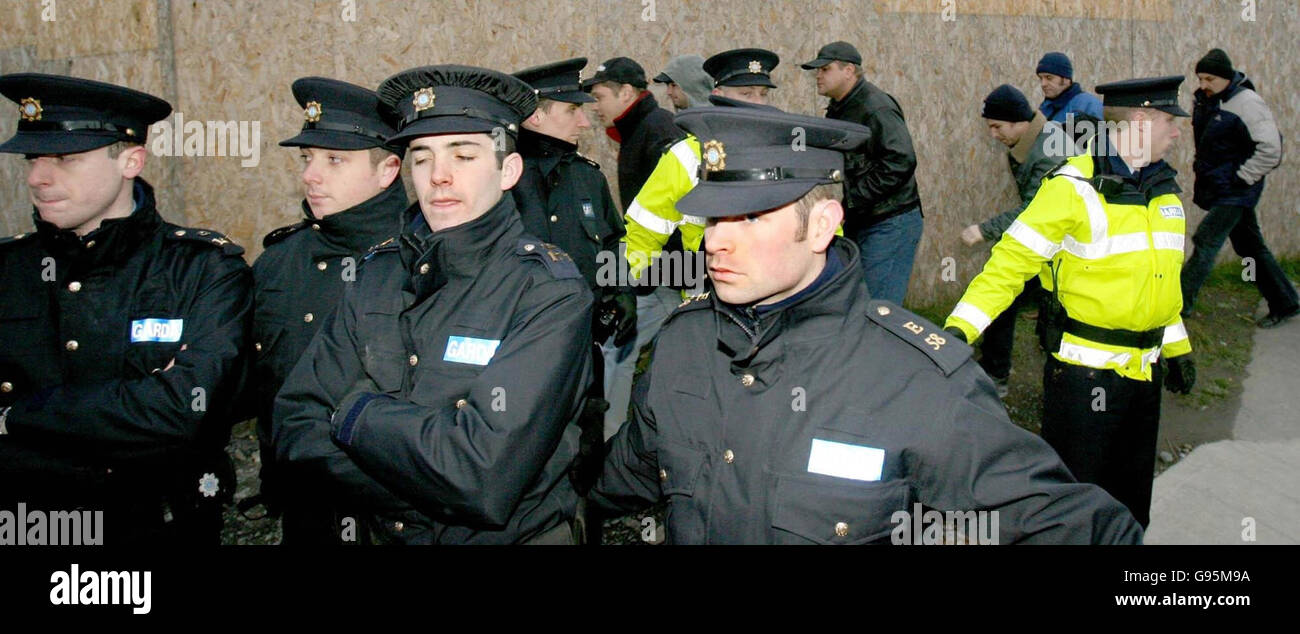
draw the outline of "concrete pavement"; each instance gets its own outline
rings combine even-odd
[[[1248,365],[1240,407],[1233,423],[1233,439],[1202,445],[1155,479],[1150,524],[1144,541],[1148,544],[1300,544],[1300,317],[1276,328],[1254,331],[1253,356]]]

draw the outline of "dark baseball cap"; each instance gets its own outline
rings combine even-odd
[[[643,67],[635,61],[626,57],[614,57],[597,66],[593,75],[582,82],[582,90],[589,92],[595,84],[606,82],[611,82],[619,84],[629,84],[639,89],[644,89],[648,84]]]
[[[809,70],[820,68],[834,61],[848,62],[857,65],[861,65],[862,57],[854,46],[844,41],[836,41],[824,46],[819,50],[815,59],[800,65],[802,69]]]

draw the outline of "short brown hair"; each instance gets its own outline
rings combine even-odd
[[[796,212],[799,218],[799,227],[795,236],[795,242],[801,242],[807,238],[811,211],[815,204],[823,200],[829,200],[843,201],[843,183],[838,183],[818,184],[806,194],[794,203]]]
[[[122,152],[134,147],[143,147],[143,144],[127,141],[118,141],[107,146],[107,154],[110,159],[116,159]]]
[[[552,108],[557,104],[566,104],[569,102],[563,102],[556,100],[545,98],[539,98],[537,109],[550,114]]]
[[[859,78],[863,77],[863,71],[860,65],[854,64],[850,62],[835,60],[830,63],[836,64],[839,67],[849,66],[853,68],[854,73],[855,77]]]
[[[389,156],[397,157],[397,155],[389,150],[378,147],[373,147],[368,149],[369,155],[369,160],[372,168],[377,167],[385,161]]]

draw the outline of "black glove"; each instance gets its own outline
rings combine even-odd
[[[579,496],[585,497],[598,479],[603,468],[605,447],[603,434],[604,426],[604,414],[609,408],[609,402],[601,398],[588,397],[579,419],[580,434],[578,454],[574,457],[569,474],[570,480]]]
[[[1196,381],[1196,371],[1194,362],[1188,354],[1171,358],[1162,358],[1162,362],[1165,366],[1164,386],[1172,393],[1190,394]]]
[[[970,343],[966,340],[966,336],[963,331],[955,327],[948,327],[943,330],[964,343]]]
[[[626,292],[616,292],[604,295],[597,308],[597,322],[593,329],[593,340],[598,343],[604,341],[613,335],[615,346],[622,346],[635,337],[636,331],[636,300],[634,294]]]

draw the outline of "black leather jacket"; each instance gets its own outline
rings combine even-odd
[[[866,80],[861,79],[842,100],[830,102],[826,117],[862,124],[872,129],[870,141],[861,152],[846,154],[846,205],[845,234],[852,237],[862,230],[887,218],[918,208],[920,204],[915,177],[916,160],[911,138],[900,107],[894,98]]]

